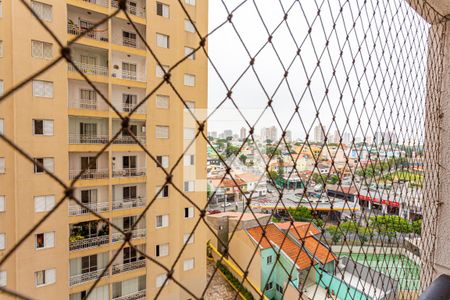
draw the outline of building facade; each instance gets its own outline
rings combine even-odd
[[[182,121],[186,108],[168,84],[162,85],[131,117],[129,128],[143,145],[155,156],[161,167],[156,164],[129,135],[123,133],[95,160],[95,156],[121,128],[121,119],[103,100],[99,92],[109,99],[117,111],[125,116],[163,80],[164,73],[139,37],[138,30],[166,69],[188,55],[186,60],[171,72],[171,81],[190,108],[207,108],[207,59],[192,50],[200,44],[192,24],[177,1],[129,0],[126,8],[136,29],[122,11],[71,44],[71,56],[77,67],[97,87],[95,91],[74,68],[63,60],[0,103],[0,130],[44,166],[68,184],[81,170],[89,168],[76,183],[76,198],[126,232],[153,199],[152,205],[132,232],[132,244],[170,269],[186,241],[187,245],[174,269],[174,277],[199,296],[206,284],[205,227],[199,226],[189,241],[188,237],[200,213],[171,186],[163,187],[165,175],[161,168],[169,171],[183,152],[196,128],[185,128]],[[165,281],[165,271],[128,245],[120,250],[124,235],[73,201],[66,201],[21,245],[0,269],[0,285],[37,299],[81,299],[118,250],[118,255],[100,280],[90,299],[136,299],[153,298]],[[63,198],[63,188],[5,143],[0,143],[0,235],[2,239],[0,257],[10,249],[24,234]],[[60,52],[58,45],[20,1],[0,1],[0,92],[10,89],[57,58]],[[118,0],[33,0],[28,2],[45,25],[65,44],[117,10]],[[201,187],[202,178],[206,178],[206,144],[198,138],[173,173],[173,183],[201,208],[206,204],[206,192]],[[207,1],[185,0],[184,5],[199,31],[207,33]],[[187,299],[192,297],[172,281],[168,281],[160,296],[165,299]]]

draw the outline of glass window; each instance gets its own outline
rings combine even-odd
[[[159,17],[160,16],[167,18],[169,17],[169,5],[164,4],[160,2],[157,2],[156,5],[156,13]]]

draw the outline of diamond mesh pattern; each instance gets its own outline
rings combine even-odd
[[[283,175],[286,181],[297,176],[303,179],[305,187],[296,191],[301,198],[309,198],[312,185],[335,186],[335,190],[353,189],[361,204],[369,198],[382,199],[400,197],[405,205],[415,206],[424,217],[421,231],[430,233],[422,237],[421,250],[423,264],[420,286],[417,278],[401,278],[416,271],[392,262],[391,257],[404,254],[406,242],[421,237],[410,221],[405,225],[398,219],[383,219],[389,212],[361,207],[360,211],[353,211],[353,203],[347,200],[338,201],[323,189],[315,195],[328,203],[330,208],[341,213],[348,210],[351,221],[335,220],[313,213],[310,226],[318,226],[318,241],[336,253],[350,251],[349,255],[364,264],[401,281],[400,299],[413,299],[431,282],[436,228],[435,220],[439,211],[439,104],[442,69],[444,25],[431,27],[403,0],[358,0],[272,1],[268,3],[257,1],[218,1],[210,3],[222,18],[213,20],[208,32],[200,32],[182,0],[173,4],[180,6],[195,30],[199,46],[192,50],[196,56],[206,55],[211,68],[210,75],[223,92],[214,94],[206,117],[200,120],[170,76],[189,57],[184,57],[166,69],[129,14],[126,1],[120,1],[117,10],[67,44],[61,41],[38,16],[27,1],[20,0],[53,38],[59,49],[60,55],[46,66],[0,96],[1,102],[59,63],[65,61],[91,86],[121,121],[121,128],[96,155],[97,160],[119,136],[125,131],[154,163],[161,166],[156,157],[130,129],[130,117],[163,86],[169,86],[196,122],[196,135],[169,170],[160,167],[165,179],[158,193],[168,185],[195,208],[197,220],[191,236],[202,223],[217,238],[225,255],[218,260],[222,263],[226,256],[244,275],[238,280],[243,284],[250,275],[251,266],[259,259],[259,247],[266,242],[277,255],[268,277],[280,270],[286,274],[287,281],[298,287],[298,299],[312,298],[293,276],[295,268],[281,263],[283,245],[291,240],[286,233],[277,247],[267,238],[268,224],[257,217],[259,198],[241,189],[234,168],[238,155],[227,159],[214,141],[208,138],[205,125],[227,109],[238,113],[248,133],[238,148],[237,155],[252,143],[266,170],[259,175],[258,183],[268,180],[274,188],[269,221],[276,220],[279,211],[285,211],[284,218],[291,221],[287,230],[300,235],[293,221],[298,220],[295,209],[301,206],[300,201],[294,205],[287,200],[288,191],[286,185],[280,185],[270,173],[270,165],[280,160],[280,151],[296,149],[296,153],[310,153],[313,163],[309,173],[297,169],[301,155],[286,155],[284,163],[294,166]],[[117,15],[122,10],[164,75],[160,82],[124,117],[111,102],[73,61],[70,51],[76,42]],[[203,139],[218,156],[226,171],[221,174],[220,183],[227,179],[235,184],[243,202],[239,220],[247,213],[252,215],[262,233],[247,264],[241,265],[229,245],[239,228],[231,228],[225,242],[206,220],[210,203],[217,191],[209,192],[207,207],[200,206],[172,181],[174,173],[182,163],[183,157],[198,139]],[[187,246],[187,240],[171,265],[164,265],[156,258],[132,243],[132,232],[155,203],[157,195],[150,199],[129,230],[125,231],[74,197],[75,185],[96,161],[92,162],[68,183],[47,169],[46,174],[65,190],[56,205],[0,258],[0,268],[31,235],[59,209],[62,204],[70,199],[123,235],[123,241],[105,268],[93,282],[84,299],[88,297],[124,247],[132,247],[152,265],[157,265],[167,273],[167,277],[157,293],[146,298],[159,298],[170,280],[197,300],[204,298],[220,264],[216,266],[202,293],[196,294],[178,278],[174,270]],[[266,147],[258,141],[256,131],[266,117],[281,133],[281,137]],[[225,33],[236,42],[238,57],[217,57],[205,45],[215,43],[226,46]],[[347,274],[355,286],[362,286],[362,293],[370,293],[364,281],[377,286],[379,278],[368,278],[355,269]],[[0,135],[2,142],[35,165],[45,168],[29,154],[31,149],[22,149],[11,137]],[[425,1],[411,1],[413,6],[434,23],[445,22]],[[240,91],[246,83],[252,87],[258,112],[256,116],[247,115],[246,97]],[[325,282],[321,275],[313,292],[312,299],[321,299]],[[7,287],[0,287],[1,291],[21,299],[31,299],[33,295],[24,295]],[[287,138],[288,130],[303,138],[295,147]],[[320,176],[323,157],[328,157],[330,171]],[[324,136],[318,141],[313,137],[316,126],[323,126]],[[304,206],[311,211],[318,211],[319,202],[308,201]],[[339,149],[362,149],[366,157],[346,151],[340,153]],[[251,290],[252,295],[266,293],[268,287]],[[232,70],[223,68],[223,61],[234,66]],[[300,241],[301,250],[306,251],[306,241]],[[317,269],[310,268],[303,280]],[[286,284],[280,292],[286,293],[290,285]],[[354,249],[359,249],[358,257],[352,256]],[[333,143],[327,138],[335,131]],[[394,182],[399,180],[408,181],[407,185]],[[348,292],[343,299],[354,299]],[[376,259],[371,253],[376,245]],[[417,171],[422,165],[426,172]],[[345,275],[336,273],[336,279]],[[327,252],[326,259],[334,254]],[[233,298],[240,297],[237,291]]]

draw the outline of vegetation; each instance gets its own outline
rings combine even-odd
[[[244,298],[250,300],[254,299],[253,295],[242,285],[240,280],[239,280],[229,271],[227,267],[223,265],[220,261],[217,261],[216,265],[219,270],[223,273],[228,280],[238,291]]]
[[[297,208],[288,208],[289,213],[295,221],[302,222],[310,222],[314,223],[317,227],[321,228],[324,224],[323,220],[314,217],[311,212],[310,210],[303,206],[301,206]]]
[[[398,157],[400,158],[392,158],[385,160],[382,161],[378,160],[374,161],[370,164],[364,167],[357,170],[356,173],[357,175],[365,177],[370,177],[381,176],[384,172],[389,171],[394,168],[397,169],[402,168],[408,165],[408,163],[407,159],[403,157]]]

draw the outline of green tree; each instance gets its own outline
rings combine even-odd
[[[412,224],[412,232],[416,234],[421,235],[422,221],[420,218],[419,220],[413,221]]]
[[[312,219],[313,218],[311,212],[306,207],[300,206],[302,207],[294,208],[288,208],[288,211],[289,213],[295,221],[308,222],[310,222]]]
[[[247,156],[245,154],[241,154],[239,157],[239,160],[244,164],[246,164]]]
[[[370,221],[370,225],[379,232],[383,234],[386,234],[391,236],[395,234],[396,232],[401,233],[408,233],[412,232],[412,225],[405,219],[399,216],[378,216],[374,217],[371,217]]]

